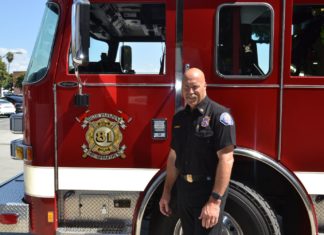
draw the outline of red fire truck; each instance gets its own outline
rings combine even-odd
[[[24,82],[24,126],[23,139],[12,142],[13,157],[24,161],[24,173],[0,186],[0,233],[60,234],[119,234],[154,235],[183,234],[176,212],[168,219],[159,212],[158,204],[165,176],[166,159],[169,151],[172,118],[175,112],[182,107],[181,84],[183,72],[190,67],[198,67],[206,73],[209,97],[230,108],[237,125],[237,147],[235,151],[235,161],[223,225],[223,234],[242,235],[314,235],[324,230],[324,56],[324,1],[288,0],[246,1],[210,0],[113,0],[48,0],[43,20]]]

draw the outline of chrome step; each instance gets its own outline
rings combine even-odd
[[[100,228],[81,228],[65,227],[61,227],[56,230],[56,235],[117,235],[115,234],[124,235],[131,235],[131,229],[130,227],[118,228],[104,228],[106,229]]]

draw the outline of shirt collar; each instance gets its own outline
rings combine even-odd
[[[195,108],[193,111],[197,110],[200,114],[204,114],[207,108],[207,105],[209,101],[209,98],[206,96]],[[185,108],[186,112],[191,112],[190,106],[188,105],[187,104]]]

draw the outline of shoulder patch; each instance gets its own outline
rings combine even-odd
[[[232,117],[229,113],[225,112],[223,112],[220,116],[220,121],[223,125],[228,126],[230,126],[234,124],[234,121]]]

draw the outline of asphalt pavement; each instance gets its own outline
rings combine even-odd
[[[13,134],[10,130],[10,118],[0,116],[0,185],[4,182],[12,178],[23,171],[23,161],[19,160],[13,160],[10,156],[10,142],[13,140],[22,138],[22,134]]]

